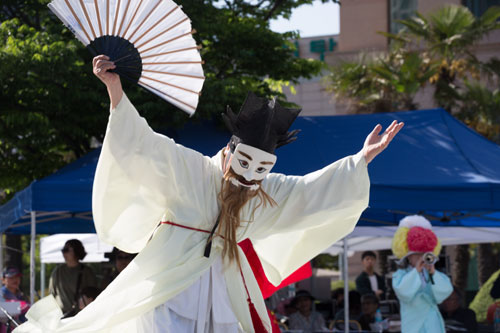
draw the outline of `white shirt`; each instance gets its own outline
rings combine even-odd
[[[369,277],[369,279],[372,291],[375,292],[378,290],[379,290],[378,285],[377,276],[375,274],[367,276]]]

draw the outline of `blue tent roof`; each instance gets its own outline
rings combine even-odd
[[[298,118],[293,127],[302,129],[298,141],[277,150],[278,161],[273,171],[296,175],[302,175],[319,169],[338,159],[360,150],[367,135],[378,122],[385,128],[395,119],[405,122],[405,126],[389,147],[369,165],[371,188],[370,208],[364,213],[360,223],[364,225],[397,224],[402,215],[419,212],[429,214],[435,225],[480,226],[500,226],[500,147],[474,132],[441,109],[382,114],[311,117]],[[23,218],[30,210],[48,212],[38,218],[37,233],[82,232],[93,231],[91,215],[91,197],[92,183],[99,152],[96,150],[50,176],[34,182],[0,209],[0,231],[11,227],[11,232],[29,233],[28,218]],[[212,156],[227,143],[230,134],[216,129],[212,124],[191,124],[183,130],[170,134],[177,142]]]

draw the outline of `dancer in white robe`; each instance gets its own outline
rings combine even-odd
[[[60,320],[61,314],[53,298],[49,296],[37,302],[27,314],[28,322],[19,327],[17,332],[254,332],[248,301],[253,303],[266,330],[271,331],[268,315],[258,286],[243,252],[238,250],[241,269],[236,262],[223,259],[224,238],[215,236],[209,257],[204,256],[208,233],[213,227],[220,211],[219,193],[230,153],[226,148],[211,158],[177,144],[171,139],[152,131],[145,120],[141,118],[122,90],[119,77],[107,70],[115,67],[104,55],[94,58],[94,72],[107,86],[111,101],[110,117],[94,181],[93,198],[93,212],[97,233],[102,240],[130,253],[140,252],[121,274],[88,306],[73,318]],[[393,122],[383,134],[379,125],[369,134],[361,151],[302,177],[270,173],[258,184],[277,204],[273,207],[265,207],[255,198],[248,201],[240,212],[240,226],[236,231],[236,240],[251,239],[269,280],[277,285],[291,273],[333,243],[351,232],[368,203],[369,191],[368,163],[387,146],[404,124]]]

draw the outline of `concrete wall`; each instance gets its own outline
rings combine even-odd
[[[387,31],[388,27],[388,17],[387,0],[350,0],[344,1],[340,7],[340,27],[339,52],[357,51],[365,49],[378,49],[387,47],[387,41],[385,37],[377,33],[377,31]]]
[[[343,104],[336,101],[331,93],[326,91],[321,77],[317,77],[311,80],[304,81],[294,87],[297,93],[293,94],[288,87],[284,87],[284,92],[287,96],[287,100],[295,103],[303,107],[302,111],[299,115],[304,116],[325,116],[335,114],[342,114],[346,113],[346,108]]]
[[[461,4],[461,0],[418,0],[418,12],[419,12],[425,15],[426,14],[435,10],[443,6],[443,5],[452,4],[460,5]]]

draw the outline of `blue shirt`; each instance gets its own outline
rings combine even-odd
[[[6,286],[2,286],[1,290],[0,288],[1,296],[6,300],[16,300],[25,301],[24,295],[19,289],[15,294],[8,290]]]
[[[453,289],[449,278],[444,274],[436,270],[433,275],[434,285],[430,281],[429,273],[424,268],[421,274],[414,268],[400,269],[394,273],[392,282],[394,290],[400,302],[401,322],[401,326],[402,332],[409,333],[436,333],[445,332],[444,322],[437,305],[446,299],[451,293]]]

